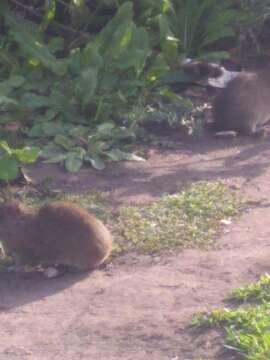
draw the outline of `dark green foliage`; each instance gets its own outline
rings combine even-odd
[[[9,147],[5,141],[0,141],[0,180],[4,181],[8,181],[16,179],[18,175],[19,171],[19,166],[22,164],[30,164],[36,161],[39,155],[40,151],[38,148],[32,147],[25,147],[21,149],[14,149]]]
[[[230,2],[225,3],[215,0],[192,1],[182,0],[147,0],[127,1],[123,0],[81,1],[29,1],[23,2],[2,1],[0,5],[0,18],[2,25],[0,29],[0,126],[15,121],[21,124],[28,143],[37,144],[43,149],[42,156],[50,162],[64,162],[68,171],[77,171],[85,161],[98,168],[103,168],[105,159],[114,160],[133,157],[124,151],[124,145],[135,138],[138,121],[130,114],[140,98],[146,105],[149,97],[161,92],[157,88],[158,80],[185,56],[195,56],[204,54],[208,45],[221,38],[233,35],[232,25],[236,14],[230,7]]]

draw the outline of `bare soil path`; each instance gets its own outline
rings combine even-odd
[[[37,166],[31,170],[31,175],[39,180],[49,175],[56,177],[56,185],[64,189],[74,189],[93,188],[107,192],[111,203],[116,206],[126,203],[144,203],[166,192],[171,193],[194,181],[223,179],[251,199],[259,201],[257,206],[241,215],[217,240],[217,246],[210,251],[190,250],[166,256],[138,256],[134,254],[127,254],[117,259],[105,269],[96,271],[86,276],[68,275],[51,280],[36,278],[17,279],[11,274],[0,274],[0,360],[212,360],[234,359],[231,355],[223,351],[219,334],[212,332],[205,334],[194,333],[189,327],[193,313],[226,305],[223,300],[233,288],[257,279],[259,275],[270,270],[270,139],[259,140],[249,139],[223,140],[205,138],[196,142],[177,142],[177,148],[172,151],[157,151],[146,163],[123,163],[110,165],[102,173],[86,168],[78,175],[65,174],[54,167]]]

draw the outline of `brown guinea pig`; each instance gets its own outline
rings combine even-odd
[[[7,252],[17,256],[22,264],[36,265],[40,264],[48,266],[57,264],[77,269],[81,271],[87,271],[93,269],[103,262],[110,254],[112,246],[112,236],[106,227],[97,218],[78,206],[67,202],[56,202],[42,206],[38,211],[31,210],[18,201],[14,200],[3,203],[0,207],[0,237],[3,242]]]

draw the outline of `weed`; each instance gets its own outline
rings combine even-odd
[[[265,360],[270,358],[270,306],[269,302],[270,294],[270,275],[263,275],[257,283],[253,284],[234,290],[230,298],[245,301],[257,299],[258,303],[241,306],[235,310],[231,309],[225,309],[215,310],[210,314],[199,314],[194,317],[192,323],[195,327],[213,328],[217,327],[225,329],[226,337],[226,342],[225,347],[236,352],[240,357],[249,360]]]

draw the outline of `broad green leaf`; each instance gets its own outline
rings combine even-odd
[[[0,106],[3,105],[16,105],[17,107],[18,103],[16,100],[15,100],[6,96],[1,96],[0,94]]]
[[[65,168],[70,172],[78,172],[80,169],[83,163],[83,159],[79,156],[78,157],[78,153],[74,152],[69,152],[66,157],[65,164]]]
[[[59,134],[55,136],[54,141],[56,144],[61,146],[66,150],[70,150],[75,146],[75,142],[70,138],[69,137],[64,135]]]
[[[40,153],[40,149],[36,147],[25,147],[22,149],[15,149],[13,152],[13,153],[15,157],[19,162],[28,164],[33,163],[38,159]]]
[[[51,122],[45,122],[42,124],[42,128],[45,136],[53,136],[61,134],[66,134],[72,126],[71,124],[66,124],[63,122],[55,122],[49,121]]]
[[[113,129],[114,131],[115,125],[112,123],[104,123],[100,125],[99,125],[96,130],[99,135],[110,135],[112,131]]]
[[[78,125],[80,126],[76,126],[70,129],[68,133],[69,133],[69,135],[73,137],[78,139],[78,138],[86,136],[89,131],[90,130],[87,127],[83,126]]]
[[[0,93],[3,95],[9,95],[13,89],[15,89],[21,87],[24,83],[25,85],[26,80],[23,76],[15,75],[13,76],[12,76],[8,79],[4,81],[0,82]]]
[[[150,65],[146,75],[146,78],[151,82],[156,82],[161,77],[165,75],[169,70],[170,69],[168,64],[165,59],[163,54],[159,54],[154,60],[152,64]]]
[[[95,94],[96,92],[98,80],[98,70],[95,68],[87,68],[82,72],[80,77],[77,80],[75,86],[76,95],[80,98],[81,98],[81,102],[83,109],[89,103]]]
[[[103,94],[106,93],[111,93],[113,92],[115,87],[119,81],[119,76],[115,71],[109,70],[105,69],[107,70],[102,71],[100,75],[99,88],[99,93]]]
[[[50,104],[50,99],[47,97],[39,95],[32,93],[26,93],[22,96],[21,101],[23,104],[24,105],[30,108],[37,109],[44,107],[48,107]]]
[[[119,24],[119,25],[115,30],[111,37],[111,40],[107,47],[104,55],[105,61],[108,60],[111,62],[112,60],[113,59],[121,62],[121,56],[123,53],[127,48],[131,40],[134,27],[135,27],[132,21],[130,20],[125,20],[124,22]]]
[[[4,181],[8,181],[16,179],[19,173],[19,165],[16,159],[13,157],[7,154],[3,155],[5,156],[0,157],[0,179]]]
[[[51,142],[44,146],[41,152],[41,157],[48,159],[55,159],[56,157],[58,158],[62,156],[64,156],[65,159],[66,153],[61,147],[57,145],[52,142]]]
[[[80,57],[80,66],[83,68],[94,68],[98,69],[104,66],[104,60],[103,58],[99,53],[98,48],[95,44],[94,42],[90,42],[83,50]]]
[[[159,25],[160,33],[161,44],[162,52],[167,60],[172,63],[176,61],[178,56],[178,47],[179,39],[174,36],[173,33],[170,28],[170,24],[168,18],[164,15],[159,15],[158,20]]]
[[[4,141],[0,141],[0,148],[4,150],[7,154],[11,156],[13,152],[13,151],[12,147],[11,149],[7,142],[3,140]]]
[[[62,163],[66,158],[67,154],[57,154],[59,155],[55,155],[55,156],[43,161],[44,164],[51,164]]]
[[[100,49],[101,53],[103,56],[103,52],[107,51],[110,46],[111,46],[114,33],[123,23],[128,23],[126,22],[132,21],[133,15],[133,5],[131,1],[127,1],[119,8],[117,14],[106,25],[99,33],[96,37],[94,42],[96,46]],[[109,59],[106,60],[109,61]]]
[[[13,88],[17,88],[22,86],[26,81],[26,80],[23,76],[15,75],[13,76],[11,76],[8,81],[10,86]]]
[[[40,137],[44,136],[43,125],[43,124],[39,122],[39,123],[34,124],[34,126],[28,131],[27,135],[30,137]]]
[[[23,52],[29,57],[30,63],[36,65],[40,63],[51,71],[57,75],[62,76],[67,72],[67,67],[64,61],[58,59],[50,52],[48,47],[41,41],[40,37],[40,33],[38,29],[33,22],[29,27],[30,21],[26,21],[20,20],[19,23],[14,15],[10,13],[11,14],[6,14],[5,20],[10,27],[10,34],[18,44]]]
[[[77,154],[77,156],[81,158],[82,160],[86,154],[86,150],[83,148],[79,146],[78,146],[73,148],[73,152]]]

